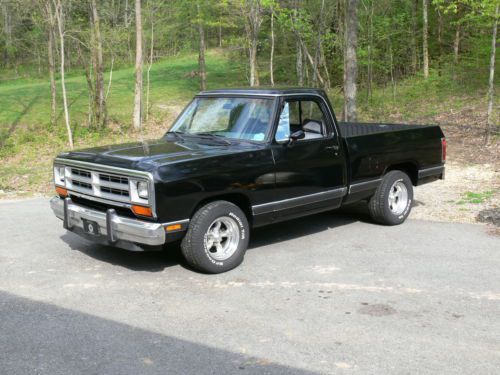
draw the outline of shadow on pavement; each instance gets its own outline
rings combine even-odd
[[[252,233],[249,246],[249,250],[276,243],[319,233],[326,230],[338,228],[345,225],[360,221],[369,222],[368,212],[365,204],[351,205],[336,211],[330,211],[283,222],[260,228],[255,228]],[[94,259],[123,267],[132,270],[139,271],[160,272],[169,267],[178,265],[189,269],[181,254],[179,243],[169,244],[164,251],[156,252],[133,252],[109,246],[100,245],[89,242],[70,232],[67,232],[60,238],[69,245],[71,249],[79,251]]]
[[[135,252],[109,246],[104,246],[99,244],[95,244],[85,240],[71,232],[67,232],[60,238],[69,245],[71,249],[82,253],[97,260],[124,267],[131,270],[138,271],[160,272],[169,267],[179,265],[185,265],[180,249],[178,244],[174,244],[164,251],[139,252]]]
[[[0,318],[3,322],[0,326],[0,366],[5,374],[120,374],[286,374],[305,375],[314,373],[307,371],[293,368],[274,363],[264,358],[257,358],[207,346],[156,333],[91,315],[12,295],[4,292],[0,292]]]
[[[357,205],[351,205],[336,211],[329,211],[322,213],[282,222],[275,224],[259,228],[255,228],[252,233],[250,241],[250,249],[294,239],[322,232],[331,229],[333,229],[356,222],[363,221],[369,222],[370,220],[366,206],[366,204],[361,204]]]

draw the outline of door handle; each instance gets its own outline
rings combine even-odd
[[[331,146],[327,146],[326,145],[325,150],[331,151],[329,150],[333,150],[334,154],[337,155],[338,155],[338,154],[340,147],[339,145],[333,145]]]

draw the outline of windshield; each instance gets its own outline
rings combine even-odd
[[[270,126],[273,103],[272,99],[236,98],[231,98],[195,98],[176,121],[173,125],[169,132],[177,132],[185,134],[200,135],[207,135],[219,136],[231,139],[236,139],[256,141],[264,141],[269,130]]]

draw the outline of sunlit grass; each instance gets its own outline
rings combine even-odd
[[[18,146],[28,143],[50,142],[55,143],[64,142],[67,136],[65,128],[60,85],[58,80],[58,101],[57,124],[54,128],[50,126],[50,88],[48,80],[22,78],[18,80],[4,81],[0,83],[0,139],[3,138],[4,147],[0,151],[0,155],[12,155],[18,152]],[[197,77],[190,74],[198,69],[197,55],[182,55],[154,63],[150,71],[150,94],[149,98],[150,118],[159,123],[170,115],[172,111],[177,112],[179,106],[183,106],[199,89],[199,81]],[[118,126],[123,133],[130,128],[132,118],[135,72],[133,67],[114,71],[107,101],[108,115],[111,124]],[[81,138],[92,138],[99,139],[107,134],[106,130],[100,134],[89,129],[87,116],[89,101],[87,85],[84,75],[71,76],[66,80],[71,123],[76,143]],[[212,88],[243,84],[240,66],[220,53],[207,53],[208,87]],[[109,71],[105,77],[106,89],[109,81]],[[146,73],[144,73],[144,83],[146,92]],[[144,105],[146,105],[146,95],[144,95]]]
[[[493,191],[486,191],[478,193],[468,191],[464,193],[463,192],[461,200],[457,201],[456,204],[461,205],[469,203],[470,204],[479,204],[483,203],[487,200],[491,199],[493,197],[494,193]]]

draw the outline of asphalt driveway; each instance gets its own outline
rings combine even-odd
[[[326,213],[258,230],[252,236],[250,249],[241,267],[223,275],[202,275],[187,269],[176,248],[167,253],[135,253],[91,244],[64,230],[60,221],[53,216],[45,198],[0,203],[0,373],[7,374],[269,374],[355,373],[364,374],[439,373],[498,374],[500,367],[500,238],[487,234],[483,226],[410,220],[402,226],[384,227],[369,223],[359,213]]]

